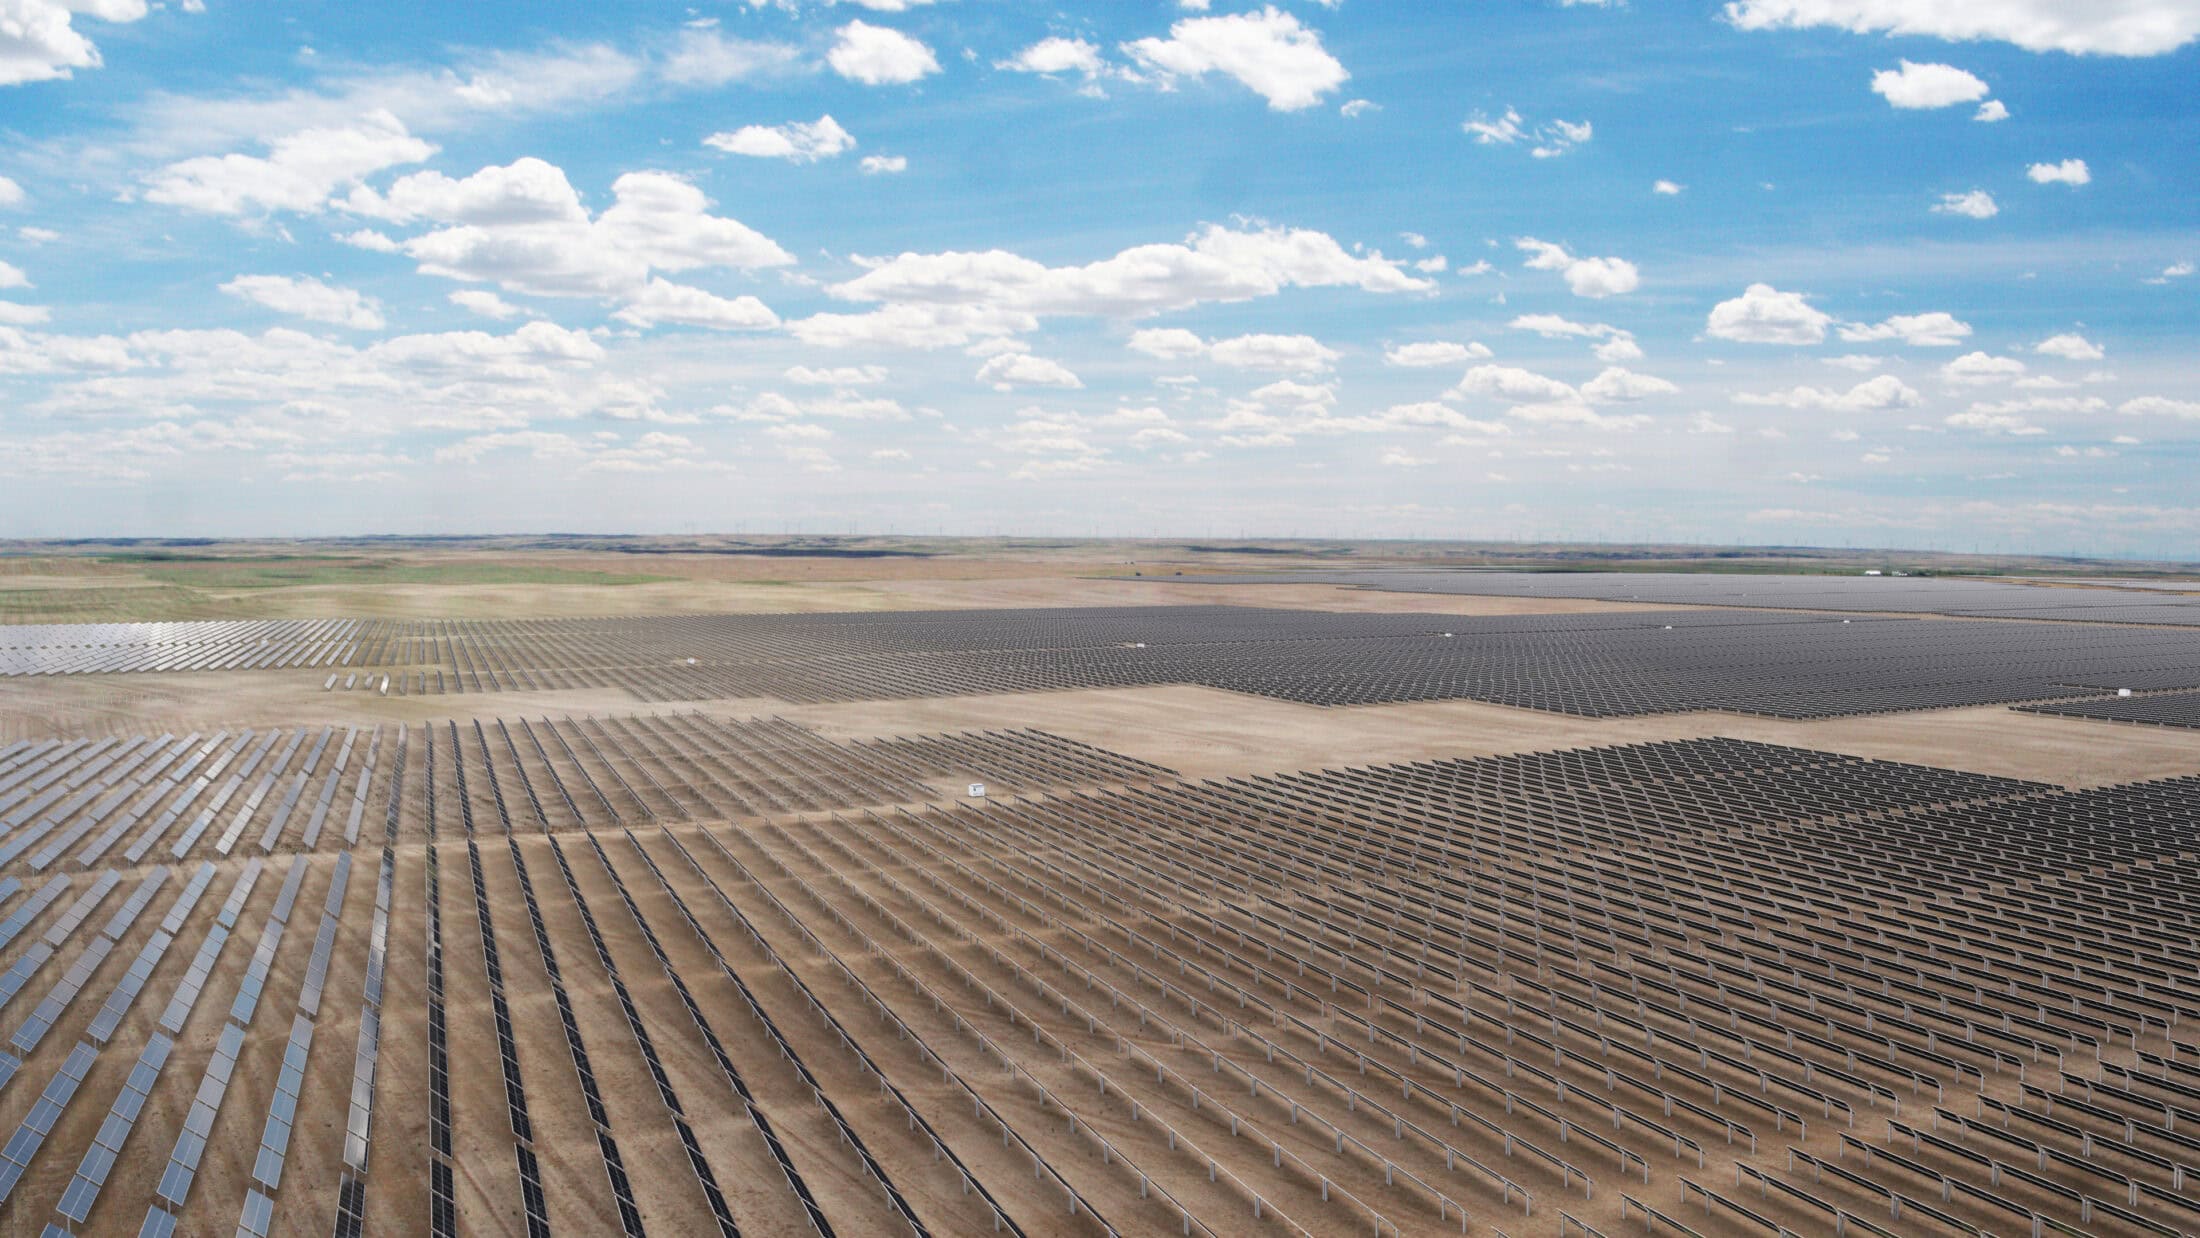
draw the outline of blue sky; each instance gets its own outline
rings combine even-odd
[[[143,3],[139,0],[0,0],[0,533],[29,536],[748,530],[1598,538],[1894,545],[2190,556],[2200,527],[2200,0],[1739,0],[1729,4],[1156,0],[1052,9],[1001,0],[742,0],[705,6]]]

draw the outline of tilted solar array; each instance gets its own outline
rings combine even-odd
[[[361,635],[379,622],[353,619],[247,620],[94,624],[0,625],[0,676],[292,668],[346,665],[357,649]]]
[[[2200,625],[2200,582],[2141,582],[2139,591],[2108,580],[2044,584],[1995,579],[1922,576],[1865,576],[1860,573],[1801,575],[1774,574],[1371,568],[1158,578],[1171,582],[1206,584],[1327,584],[1406,593],[1559,598],[1670,605],[1924,614],[2134,624]]]
[[[1325,706],[1465,698],[1597,717],[1718,708],[1787,718],[2058,699],[2108,687],[2200,687],[2200,634],[2171,629],[1946,620],[1925,623],[1743,609],[1488,617],[1349,614],[1225,607],[1152,607],[1091,610],[884,613],[565,621],[554,643],[515,626],[502,663],[488,657],[434,682],[470,691],[614,686],[653,702],[754,697],[810,702],[1196,684]],[[622,644],[624,666],[578,653]]]
[[[2144,695],[2102,697],[2017,707],[2029,712],[2099,720],[2184,728],[2200,728],[2200,692],[2164,692]]]
[[[2109,1237],[2200,1233],[2200,877],[2200,776],[2085,789],[1726,738],[1189,780],[1005,732],[833,741],[790,724],[682,715],[413,725],[387,736],[375,898],[348,897],[350,856],[261,855],[50,879],[14,933],[66,952],[88,937],[122,942],[85,991],[174,993],[157,1028],[141,1015],[77,1042],[85,1011],[62,1002],[54,1035],[27,1041],[0,1181],[0,1227],[115,1230],[349,1234],[388,1231],[988,1233],[1590,1233],[2080,1233]],[[1010,760],[983,801],[934,783],[986,750]],[[422,934],[396,986],[382,985],[394,929]],[[249,907],[260,948],[219,959]],[[29,910],[29,885],[0,877],[0,909]],[[398,847],[412,812],[425,814],[425,847]],[[151,900],[175,895],[156,931]]]
[[[1742,741],[1709,740],[1315,772],[834,816],[776,817],[748,828],[642,832],[596,855],[642,933],[668,900],[693,934],[761,955],[772,983],[792,989],[878,1077],[840,1089],[953,1088],[944,1141],[987,1154],[974,1182],[1024,1181],[1002,1220],[1095,1232],[1211,1232],[1264,1221],[1290,1231],[1606,1233],[1619,1195],[1632,1232],[1780,1233],[1953,1231],[2181,1234],[2200,1223],[2182,1120],[2200,1049],[2175,1037],[2200,1010],[2192,835],[2200,778],[2087,791]],[[912,1185],[903,1148],[882,1144],[881,1210]],[[637,897],[672,871],[704,891],[710,923],[674,893]],[[899,1143],[934,1138],[911,1122]]]
[[[362,657],[390,649],[439,660],[433,669],[399,665],[367,677],[410,693],[619,689],[648,702],[762,698],[812,702],[1195,684],[1326,706],[1465,698],[1597,717],[1718,708],[1786,718],[2063,699],[2115,687],[2156,690],[2200,687],[2200,630],[2087,623],[1922,622],[1751,609],[1479,617],[1341,613],[1216,606],[1136,607],[510,621],[416,621],[434,636],[373,640]],[[336,801],[343,762],[316,788],[286,768],[301,731],[271,771],[248,785],[249,761],[184,831],[191,840],[236,793],[245,794],[238,822],[267,808],[260,838],[272,841],[301,817],[300,832],[315,836]],[[1689,577],[1623,576],[1666,601],[1729,598],[1728,604],[1839,601],[1854,578],[1707,577],[1723,594]],[[101,848],[154,812],[162,789],[149,771],[88,806],[116,824],[88,821],[49,852],[94,833]],[[2100,591],[1921,581],[1960,593],[1979,587],[2079,599],[2046,617],[2087,618]],[[1734,582],[1787,581],[1763,593],[1738,592]],[[1936,609],[1935,594],[1910,596],[1916,610]],[[162,761],[177,761],[195,738],[187,735]],[[1558,575],[1550,588],[1596,591]],[[0,858],[33,844],[0,841]],[[1503,592],[1474,578],[1459,589]],[[2157,609],[2177,609],[2182,600],[2164,594]],[[217,835],[234,847],[241,823]]]

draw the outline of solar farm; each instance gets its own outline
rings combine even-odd
[[[2176,590],[1927,579],[1392,571],[968,585],[862,611],[225,619],[0,627],[0,1232],[12,1234],[864,1234],[2200,1236],[2200,608]]]

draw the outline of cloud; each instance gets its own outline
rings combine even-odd
[[[1822,342],[1833,318],[1809,305],[1803,294],[1782,292],[1767,284],[1749,284],[1740,297],[1718,303],[1707,317],[1707,333],[1714,338],[1747,343],[1810,345]]]
[[[463,179],[453,179],[433,170],[400,177],[385,194],[364,186],[356,187],[341,204],[346,211],[402,225],[419,221],[494,226],[585,221],[588,214],[560,168],[537,158],[524,157],[509,165],[485,167]]]
[[[1666,196],[1676,196],[1684,192],[1685,186],[1671,180],[1661,179],[1654,182],[1652,191],[1656,194]]]
[[[1981,351],[1974,351],[1945,364],[1940,371],[1943,380],[1952,384],[1971,385],[1994,383],[2007,381],[2025,373],[2027,368],[2023,362],[2014,358],[1993,356]]]
[[[1492,398],[1527,404],[1579,402],[1581,394],[1570,385],[1521,368],[1495,365],[1482,365],[1471,368],[1454,389],[1457,394]]]
[[[376,302],[353,289],[332,286],[316,279],[265,275],[241,275],[219,286],[223,293],[259,304],[280,313],[313,321],[362,330],[380,330],[387,324]]]
[[[1139,330],[1128,340],[1128,348],[1165,360],[1182,360],[1199,357],[1234,368],[1290,372],[1317,372],[1329,368],[1340,356],[1309,335],[1253,334],[1207,341],[1191,331],[1177,328]]]
[[[1993,123],[2008,119],[2010,115],[2009,109],[2001,100],[1989,99],[1982,103],[1973,117],[1974,121],[1984,123]]]
[[[1404,367],[1423,367],[1446,366],[1491,356],[1491,350],[1478,342],[1460,343],[1448,341],[1422,341],[1386,348],[1385,361],[1390,365]]]
[[[898,401],[884,397],[866,397],[845,389],[837,389],[828,394],[795,401],[777,392],[764,392],[740,406],[718,406],[712,414],[746,422],[782,423],[820,417],[847,420],[876,421],[908,421],[911,415]]]
[[[144,197],[153,202],[211,214],[232,215],[280,211],[304,214],[321,211],[338,190],[357,185],[369,174],[391,167],[422,162],[437,151],[433,145],[410,135],[396,115],[383,111],[369,114],[349,127],[304,129],[271,142],[266,157],[233,154],[193,158],[167,165],[149,177]]]
[[[1931,208],[1934,213],[1952,214],[1980,220],[1990,218],[1999,213],[1998,205],[1989,193],[1982,189],[1975,189],[1965,193],[1944,193],[1939,202]]]
[[[48,321],[51,315],[49,309],[43,306],[26,305],[9,301],[0,301],[0,327],[19,327],[40,325]]]
[[[1347,101],[1339,107],[1340,115],[1348,119],[1382,110],[1380,106],[1367,99],[1356,98]]]
[[[1927,314],[1893,316],[1876,324],[1844,323],[1839,328],[1840,339],[1850,342],[1869,342],[1896,340],[1917,347],[1953,347],[1972,334],[1971,326],[1944,312],[1932,312]]]
[[[1580,388],[1582,396],[1592,401],[1635,401],[1659,395],[1677,394],[1680,388],[1665,379],[1633,372],[1617,366],[1606,368]]]
[[[997,339],[1036,330],[1040,320],[1028,312],[989,306],[942,304],[894,304],[855,314],[820,313],[788,323],[788,330],[804,343],[822,347],[883,346],[926,350],[969,345],[974,339]]]
[[[433,458],[440,463],[476,463],[487,454],[503,451],[524,451],[537,461],[583,458],[588,453],[583,444],[566,434],[547,431],[509,431],[478,434],[437,449]]]
[[[451,292],[447,298],[451,303],[483,317],[498,320],[506,320],[520,315],[522,311],[490,291],[478,289],[462,289]]]
[[[1249,334],[1210,342],[1207,350],[1209,358],[1217,363],[1235,368],[1293,372],[1315,372],[1327,369],[1338,359],[1338,354],[1309,335]]]
[[[380,435],[404,429],[510,430],[536,421],[594,416],[626,420],[665,420],[655,389],[605,373],[606,351],[590,334],[536,321],[506,334],[466,331],[397,336],[358,346],[284,325],[254,335],[228,329],[139,331],[126,336],[18,338],[29,354],[0,329],[0,370],[32,369],[71,376],[53,385],[36,407],[49,414],[69,417],[202,419],[202,410],[234,408],[265,437],[293,446],[324,442],[333,435]]]
[[[754,296],[745,295],[730,299],[653,276],[643,288],[629,296],[615,317],[642,328],[667,323],[730,330],[752,330],[778,326],[778,316]]]
[[[149,12],[145,0],[7,0],[0,4],[0,87],[72,78],[75,70],[98,67],[103,63],[97,47],[72,24],[78,14],[117,24],[139,21]]]
[[[1378,457],[1378,463],[1385,467],[1413,468],[1433,463],[1432,459],[1413,455],[1404,449],[1396,447],[1391,447],[1383,450]]]
[[[891,174],[898,174],[906,171],[909,162],[907,157],[898,155],[871,155],[863,158],[859,165],[861,172],[868,175]]]
[[[26,199],[26,194],[18,182],[4,176],[0,176],[0,208],[9,208],[20,206]]]
[[[2059,183],[2075,187],[2086,185],[2091,179],[2089,168],[2083,159],[2070,158],[2057,163],[2036,163],[2029,166],[2027,174],[2031,181],[2042,184]]]
[[[817,316],[823,334],[843,336],[870,331],[920,347],[962,346],[975,336],[1012,334],[1031,329],[1040,316],[1071,315],[1132,318],[1185,309],[1202,303],[1244,301],[1275,294],[1288,287],[1353,287],[1372,292],[1421,292],[1434,287],[1377,254],[1355,255],[1322,232],[1276,227],[1237,229],[1211,224],[1179,244],[1144,244],[1084,266],[1052,267],[1007,251],[911,253],[869,262],[865,273],[827,289],[837,299],[881,304],[884,308],[862,316]]]
[[[1848,354],[1840,356],[1820,358],[1821,364],[1860,372],[1877,369],[1884,365],[1887,360],[1884,356],[1861,354]]]
[[[1128,348],[1167,361],[1203,356],[1207,349],[1206,341],[1194,332],[1180,328],[1156,328],[1135,331],[1127,342]]]
[[[1482,145],[1513,145],[1527,138],[1531,143],[1530,154],[1536,158],[1554,158],[1593,138],[1593,126],[1589,121],[1571,122],[1555,119],[1547,123],[1530,126],[1516,109],[1509,107],[1495,119],[1478,111],[1462,123],[1462,130]]]
[[[1071,389],[1083,388],[1084,384],[1077,376],[1058,361],[1025,353],[1005,353],[993,357],[984,363],[975,375],[976,381],[990,384],[998,391],[1008,391],[1018,387],[1037,386]]]
[[[1871,81],[1871,89],[1899,109],[1936,109],[1983,99],[1991,91],[1986,82],[1965,70],[1939,63],[1917,63],[1903,59],[1898,69],[1877,71]]]
[[[1516,109],[1509,108],[1494,120],[1478,112],[1462,123],[1462,129],[1476,140],[1477,144],[1512,144],[1524,136],[1523,119]]]
[[[612,184],[613,204],[591,219],[560,169],[539,160],[524,159],[507,166],[486,168],[459,181],[431,172],[400,178],[385,195],[354,193],[345,207],[399,221],[423,220],[440,226],[395,243],[424,273],[497,286],[526,295],[647,300],[637,315],[650,320],[679,321],[698,313],[728,326],[738,317],[759,318],[754,304],[737,314],[721,306],[712,309],[689,290],[653,286],[652,271],[679,272],[710,268],[750,270],[793,263],[793,258],[771,240],[735,220],[709,214],[710,203],[699,188],[667,172],[636,172],[623,175]]]
[[[1027,46],[1010,58],[995,62],[995,67],[1010,71],[1039,74],[1079,73],[1089,78],[1100,74],[1106,66],[1098,46],[1085,40],[1060,37],[1049,37]]]
[[[2099,361],[2106,355],[2099,345],[2074,332],[2053,335],[2034,346],[2035,353],[2075,361]]]
[[[1123,50],[1144,69],[1156,75],[1165,84],[1181,77],[1198,78],[1214,71],[1228,75],[1263,97],[1273,111],[1297,111],[1314,106],[1349,79],[1349,72],[1322,47],[1320,35],[1289,14],[1268,5],[1257,12],[1185,19],[1172,24],[1168,39],[1146,38],[1123,45]]]
[[[1525,264],[1529,269],[1560,271],[1572,292],[1578,296],[1596,299],[1633,292],[1640,284],[1639,272],[1631,262],[1615,257],[1574,257],[1563,246],[1523,236],[1514,242],[1517,248],[1531,255]]]
[[[2120,405],[2117,411],[2124,415],[2164,416],[2187,420],[2200,420],[2200,401],[2180,400],[2157,396],[2146,396],[2128,400]]]
[[[658,65],[658,75],[667,82],[678,86],[713,87],[771,76],[792,70],[800,61],[800,51],[787,44],[729,39],[713,29],[684,29],[677,47]]]
[[[2001,0],[1734,0],[1724,6],[1725,19],[1743,31],[1830,26],[1860,34],[1923,35],[1954,41],[1989,40],[2007,41],[2031,51],[2149,57],[2176,50],[2200,35],[2200,5],[2191,0]]]
[[[20,269],[0,259],[0,289],[19,288],[27,288],[33,286],[25,273]]]
[[[1983,412],[1974,410],[1949,415],[1943,419],[1944,423],[1954,428],[1971,430],[1992,434],[2006,434],[2016,436],[2035,436],[2045,434],[2045,429],[2031,423],[2022,416],[2010,413]]]
[[[854,20],[838,30],[835,44],[827,54],[827,62],[836,73],[849,80],[871,86],[908,84],[941,71],[933,51],[924,43],[899,31]]]
[[[844,366],[819,369],[801,365],[788,368],[784,376],[789,382],[812,386],[852,387],[879,383],[888,376],[887,368],[875,365]]]
[[[1803,410],[1848,413],[1874,413],[1917,407],[1924,401],[1920,394],[1891,375],[1881,375],[1860,383],[1843,392],[1804,386],[1766,394],[1739,393],[1734,396],[1736,403]]]
[[[760,158],[776,158],[798,163],[809,163],[839,155],[855,147],[857,140],[828,113],[813,122],[793,122],[778,126],[749,125],[733,131],[715,133],[703,138],[704,144],[727,153]]]
[[[1593,350],[1597,359],[1610,363],[1640,360],[1644,355],[1631,332],[1604,323],[1588,324],[1574,322],[1554,314],[1531,314],[1517,317],[1508,324],[1511,329],[1532,331],[1546,339],[1577,338],[1600,340]]]

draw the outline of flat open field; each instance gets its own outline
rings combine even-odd
[[[713,544],[649,549],[224,547],[40,554],[0,582],[0,1233],[677,1234],[2200,1234],[2200,737],[2184,704],[2200,684],[2200,636],[2181,623],[2036,619],[2028,595],[1995,616],[1855,605],[1845,576],[1760,586],[1833,601],[1758,610],[1713,588],[1576,581],[1562,595],[1187,582],[1174,575],[1281,565],[1269,549]]]

